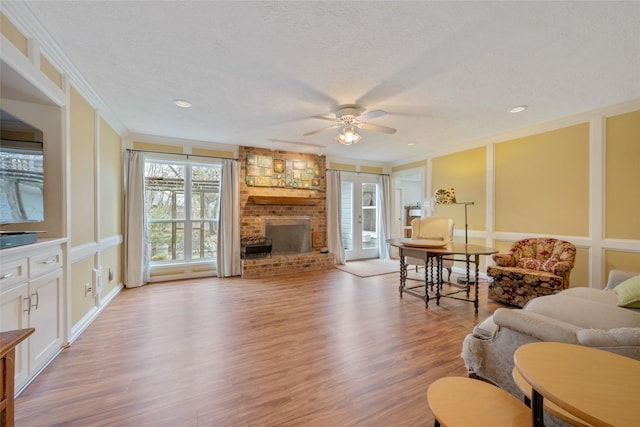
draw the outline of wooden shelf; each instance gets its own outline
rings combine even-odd
[[[297,197],[275,196],[259,196],[253,195],[249,196],[248,200],[254,204],[259,205],[315,205],[324,198],[316,197]]]

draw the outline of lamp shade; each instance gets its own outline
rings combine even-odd
[[[435,204],[455,204],[456,202],[455,192],[454,188],[440,188],[434,192],[434,198]]]

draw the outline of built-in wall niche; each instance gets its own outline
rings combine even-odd
[[[65,237],[64,202],[63,160],[62,127],[63,123],[62,116],[62,109],[56,105],[47,105],[19,100],[2,98],[2,110],[42,131],[43,135],[44,187],[44,221],[38,222],[28,222],[2,225],[2,231],[39,231],[38,238],[52,238]],[[19,92],[13,90],[14,94]]]

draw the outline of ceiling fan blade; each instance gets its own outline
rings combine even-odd
[[[339,123],[334,123],[333,125],[329,126],[319,129],[305,133],[303,136],[310,136],[321,132],[325,130],[341,126],[343,124]]]
[[[371,123],[361,122],[355,125],[357,126],[357,127],[362,129],[378,131],[383,132],[388,134],[392,134],[396,132],[396,129],[384,126],[373,124]]]
[[[373,111],[369,111],[362,114],[357,118],[360,120],[368,120],[386,115],[387,114],[385,111],[381,110],[371,110]]]
[[[323,116],[312,116],[311,118],[319,119],[323,120],[332,121],[336,121],[336,118],[327,117]]]

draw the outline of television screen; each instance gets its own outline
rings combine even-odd
[[[32,222],[44,222],[44,162],[42,132],[2,111],[2,137],[0,141],[0,224]]]

